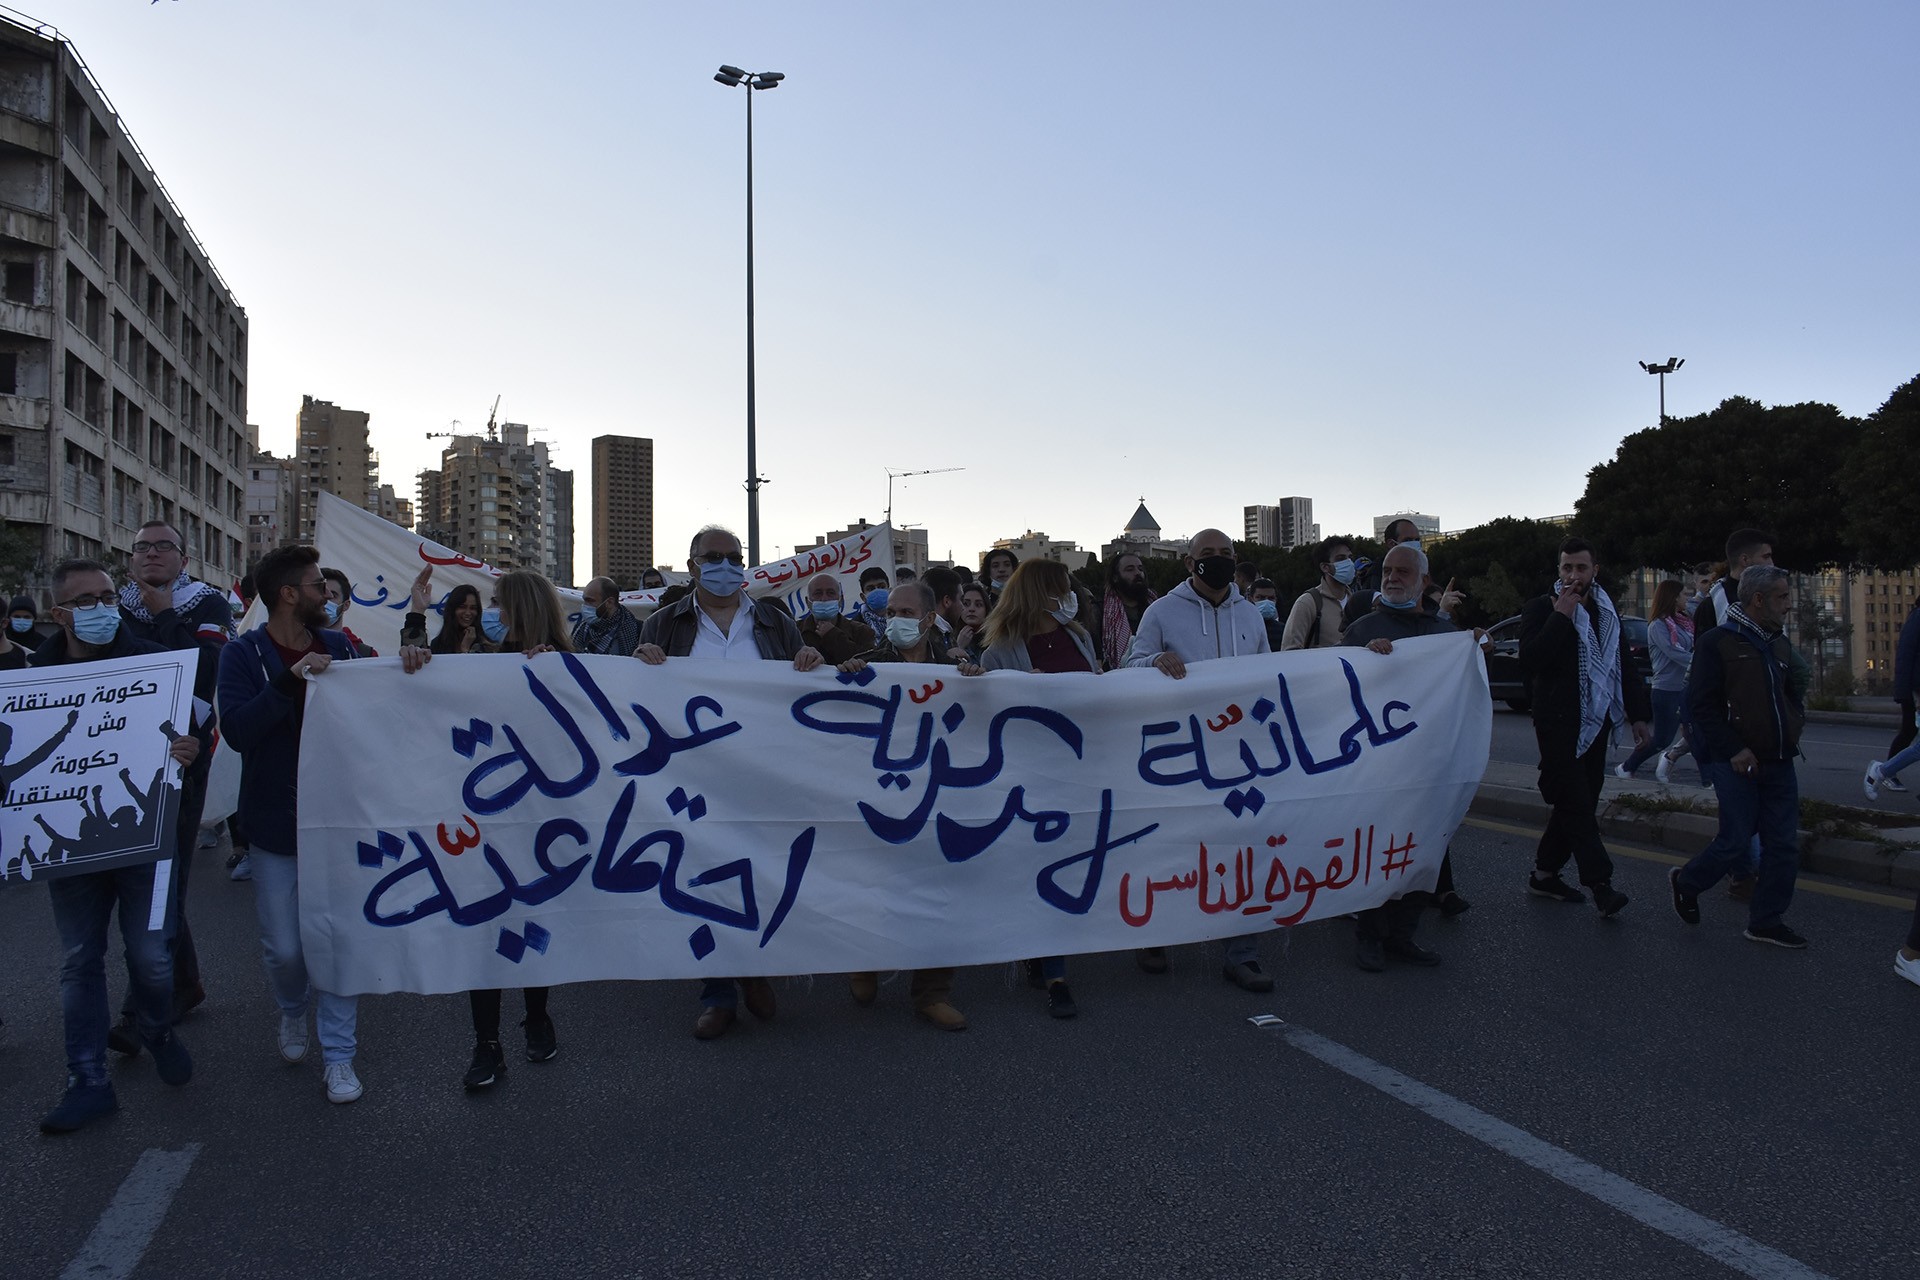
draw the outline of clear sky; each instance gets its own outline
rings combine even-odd
[[[886,469],[967,468],[895,484],[895,515],[962,559],[1031,527],[1098,551],[1143,497],[1169,535],[1240,524],[1242,506],[1304,493],[1326,531],[1369,531],[1374,514],[1413,507],[1455,529],[1499,516],[1571,512],[1589,469],[1656,416],[1656,386],[1635,361],[1686,357],[1668,384],[1669,413],[1695,414],[1734,394],[1867,413],[1920,368],[1920,307],[1916,307],[1920,4],[1888,3],[1008,3],[508,3],[33,0],[23,7],[73,39],[250,314],[250,412],[264,448],[287,451],[302,393],[371,412],[384,477],[407,496],[452,419],[477,431],[498,393],[504,418],[538,425],[579,489],[578,577],[590,571],[590,438],[613,431],[654,438],[656,560],[677,561],[682,538],[708,520],[744,527],[744,95],[710,79],[721,62],[789,76],[755,101],[759,431],[764,559],[885,508]]]

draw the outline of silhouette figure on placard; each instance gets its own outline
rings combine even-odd
[[[151,783],[144,793],[135,785],[130,769],[121,769],[118,776],[133,802],[107,812],[101,786],[92,787],[91,805],[85,793],[80,796],[81,821],[75,835],[69,837],[55,830],[42,815],[35,814],[34,821],[48,835],[45,852],[35,853],[29,839],[23,840],[20,866],[26,867],[64,862],[71,856],[107,852],[126,842],[126,837],[140,834],[153,816],[160,812],[167,784],[168,762],[164,757]],[[160,726],[170,744],[177,735],[170,723]]]
[[[11,726],[0,720],[0,799],[9,793],[13,783],[46,761],[74,728],[79,717],[79,711],[70,711],[66,725],[41,747],[19,760],[9,763],[5,761],[14,736]]]

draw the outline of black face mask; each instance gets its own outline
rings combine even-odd
[[[1222,591],[1233,584],[1235,564],[1233,557],[1226,555],[1215,555],[1198,558],[1194,563],[1194,573],[1206,587],[1213,591]]]

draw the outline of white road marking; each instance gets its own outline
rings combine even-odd
[[[202,1146],[191,1142],[178,1152],[150,1149],[143,1153],[114,1196],[81,1249],[61,1274],[60,1280],[123,1280],[134,1271]]]
[[[1285,1034],[1290,1044],[1320,1061],[1541,1172],[1756,1280],[1829,1280],[1824,1274],[1735,1230],[1695,1212],[1342,1045],[1299,1027],[1289,1027]]]

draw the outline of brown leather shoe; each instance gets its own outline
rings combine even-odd
[[[849,987],[852,998],[856,1004],[863,1007],[873,1005],[877,996],[877,973],[857,973],[849,975]]]
[[[694,1034],[697,1039],[710,1040],[719,1038],[731,1028],[736,1020],[735,1009],[728,1007],[708,1007],[703,1009],[695,1023]]]
[[[916,1012],[918,1016],[928,1021],[940,1029],[948,1031],[961,1031],[966,1029],[968,1024],[965,1016],[952,1005],[943,1001],[918,1008]]]
[[[739,980],[742,1001],[752,1015],[762,1021],[771,1021],[776,1015],[775,994],[770,981],[765,978],[744,978]]]
[[[1751,902],[1757,881],[1756,877],[1733,877],[1729,884],[1728,893],[1729,897],[1738,902]]]

